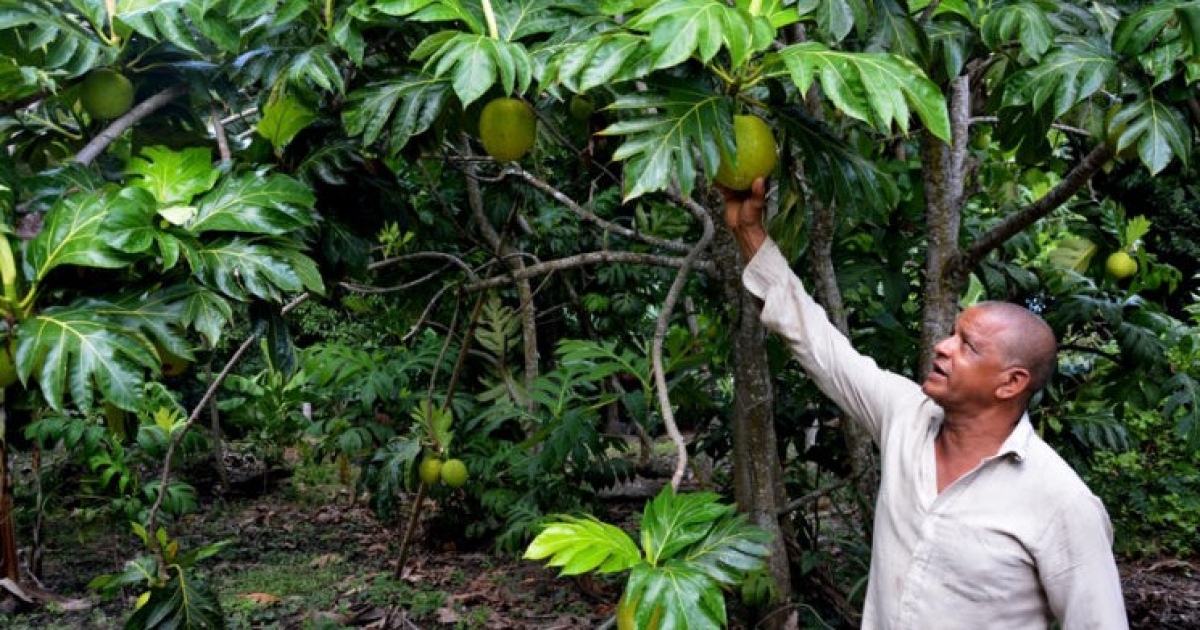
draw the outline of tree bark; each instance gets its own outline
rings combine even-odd
[[[187,94],[187,87],[183,85],[174,85],[148,98],[135,106],[128,112],[112,122],[83,148],[78,152],[74,159],[85,166],[89,164],[123,133],[139,121],[167,104],[174,99]]]
[[[849,339],[849,325],[836,275],[832,254],[832,248],[836,226],[836,212],[832,205],[806,195],[811,199],[812,223],[809,233],[810,239],[810,262],[812,267],[813,291],[816,299],[825,308],[828,318]],[[839,427],[848,452],[852,480],[860,498],[860,526],[868,541],[871,537],[875,500],[878,492],[879,476],[878,458],[872,438],[866,428],[857,422],[843,417]]]
[[[741,285],[741,265],[736,247],[727,230],[719,230],[713,250],[716,264],[723,272],[723,287],[727,302],[736,308],[733,336],[733,375],[735,384],[732,419],[733,431],[733,461],[735,501],[752,522],[769,532],[772,537],[769,569],[782,602],[790,601],[793,595],[790,574],[791,565],[786,543],[792,537],[785,512],[787,501],[773,415],[773,386],[765,345],[766,334],[759,318],[759,304]],[[780,628],[786,620],[786,615],[772,615],[766,627]]]
[[[958,76],[951,84],[948,104],[953,144],[948,145],[928,132],[923,133],[921,154],[926,202],[928,244],[921,333],[916,378],[920,381],[932,366],[932,347],[949,333],[957,315],[959,297],[966,285],[968,274],[962,263],[959,242],[965,186],[964,170],[970,111],[970,82],[968,76]]]
[[[960,76],[951,84],[949,106],[953,143],[949,146],[926,132],[922,138],[922,161],[927,209],[928,253],[917,378],[921,380],[931,367],[933,346],[951,332],[958,313],[958,301],[967,284],[970,272],[989,254],[1009,239],[1060,207],[1086,185],[1114,156],[1112,148],[1102,141],[1080,160],[1059,183],[1042,197],[1012,213],[964,247],[960,243],[961,214],[966,201],[965,160],[971,109],[970,83],[967,76]]]
[[[536,308],[534,303],[532,286],[528,278],[522,275],[525,265],[522,252],[513,247],[493,226],[487,216],[482,193],[475,175],[474,165],[468,164],[464,167],[466,175],[468,198],[472,215],[476,220],[486,241],[493,250],[494,255],[513,272],[513,283],[517,289],[520,302],[519,309],[522,316],[525,400],[526,410],[532,410],[535,405],[532,395],[533,387],[539,373],[539,355],[537,347]],[[463,146],[467,147],[469,143],[464,137]]]
[[[6,411],[3,407],[3,398],[0,394],[0,417],[0,435],[0,575],[18,584],[20,583],[19,559],[17,551],[12,477],[9,467],[7,443],[3,433],[6,427]]]

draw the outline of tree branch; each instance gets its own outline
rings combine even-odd
[[[842,479],[830,485],[812,491],[790,502],[779,511],[779,516],[784,516],[789,514],[809,503],[821,498],[850,485],[853,479]]]
[[[529,265],[518,271],[510,271],[506,276],[497,276],[470,283],[463,288],[469,292],[485,290],[502,286],[513,281],[573,268],[602,263],[620,263],[643,264],[671,267],[681,267],[687,264],[690,268],[707,272],[712,269],[712,265],[703,261],[685,264],[686,258],[682,258],[630,252],[601,251],[584,253],[565,258]]]
[[[688,458],[686,443],[675,421],[669,397],[662,356],[662,349],[674,308],[682,292],[693,264],[703,251],[707,250],[713,238],[715,230],[710,211],[691,200],[685,200],[684,206],[702,225],[703,233],[700,239],[683,260],[659,313],[652,345],[651,358],[658,399],[661,409],[662,417],[668,434],[676,445],[677,455],[676,467],[671,482],[672,488],[677,491],[687,467]]]
[[[1085,129],[1069,125],[1058,123],[1053,123],[1050,128],[1084,137],[1091,137],[1092,133]],[[989,115],[985,116],[972,116],[968,122],[972,125],[984,123],[993,124],[999,123],[999,117]]]
[[[216,137],[221,163],[228,163],[232,161],[232,156],[226,132],[215,101],[210,106],[211,118],[215,137]]]
[[[112,122],[109,126],[104,129],[77,154],[74,159],[81,164],[88,165],[122,134],[137,122],[164,106],[171,101],[187,93],[187,87],[182,84],[177,84],[166,89],[141,102],[126,113]]]
[[[1112,148],[1106,143],[1100,143],[1088,154],[1052,189],[1040,199],[1017,211],[982,235],[963,251],[960,257],[962,269],[972,269],[990,252],[1064,203],[1089,181],[1114,155]]]
[[[588,209],[580,205],[568,196],[541,179],[517,165],[511,165],[504,171],[517,176],[572,211],[583,220],[594,224],[602,229],[625,237],[633,241],[639,242],[673,252],[680,253],[685,253],[689,251],[688,245],[684,243],[651,237],[631,229],[608,221],[597,216]]]
[[[204,394],[196,404],[183,426],[169,443],[167,451],[164,455],[159,489],[154,503],[148,513],[146,522],[147,540],[156,559],[160,577],[166,578],[167,572],[166,561],[156,535],[158,515],[168,490],[173,457],[183,439],[197,421],[222,384],[259,336],[257,332],[252,332],[238,348],[217,376],[208,386]],[[305,292],[281,308],[280,314],[285,315],[311,297],[311,293]]]

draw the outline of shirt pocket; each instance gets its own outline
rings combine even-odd
[[[1037,585],[1037,577],[1032,558],[1023,544],[1009,533],[992,528],[972,527],[968,525],[953,528],[943,532],[939,566],[943,569],[937,577],[940,586],[949,599],[971,604],[985,604],[1011,601],[1014,596],[1024,596]]]

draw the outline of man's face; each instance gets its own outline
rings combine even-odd
[[[922,391],[949,412],[990,406],[995,400],[996,389],[1002,384],[1007,360],[999,341],[1003,332],[1003,324],[999,317],[989,316],[987,310],[973,307],[963,312],[956,322],[952,335],[939,342],[934,348],[933,367],[922,385]]]

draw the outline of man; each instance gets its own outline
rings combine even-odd
[[[1127,628],[1119,576],[1111,549],[1111,526],[1102,504],[1063,460],[1033,430],[1025,407],[1053,372],[1057,340],[1042,319],[1015,304],[988,302],[963,311],[951,336],[935,345],[934,367],[921,385],[878,367],[873,360],[857,353],[815,304],[767,234],[762,223],[766,183],[760,178],[745,195],[723,189],[727,224],[735,236],[747,265],[742,280],[749,291],[763,301],[762,323],[781,336],[817,385],[850,417],[868,427],[881,452],[881,484],[875,513],[873,550],[863,620],[863,628],[926,630],[941,628],[1025,630],[1049,627],[1056,618],[1065,630]]]

